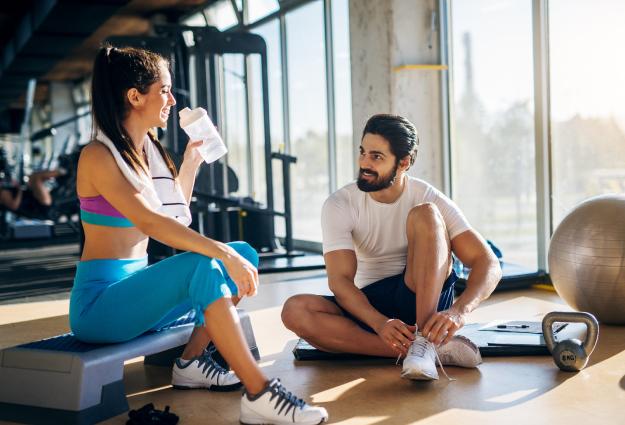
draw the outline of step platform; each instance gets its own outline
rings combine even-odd
[[[189,314],[161,330],[144,334],[130,341],[117,344],[90,344],[81,342],[70,333],[5,349],[0,352],[0,419],[29,424],[92,424],[120,414],[129,409],[123,382],[124,361],[145,355],[144,364],[172,367],[175,357],[179,357],[194,328],[193,316]],[[248,313],[243,310],[237,309],[246,340],[255,359],[261,360]]]

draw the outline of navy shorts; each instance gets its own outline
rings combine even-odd
[[[404,282],[404,273],[385,278],[381,280],[365,286],[362,291],[372,306],[382,314],[390,318],[400,319],[405,323],[413,326],[416,322],[416,295]],[[444,283],[441,292],[437,308],[437,312],[450,308],[453,303],[455,283],[458,279],[453,269],[451,273]],[[370,332],[375,333],[369,326],[355,317],[339,305],[334,296],[322,296],[326,299],[336,304],[341,310],[344,316],[349,318],[355,322],[362,328]]]

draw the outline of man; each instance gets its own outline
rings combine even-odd
[[[438,379],[436,358],[448,365],[474,367],[482,361],[477,347],[465,338],[453,336],[464,325],[466,316],[491,294],[502,276],[497,259],[480,235],[472,229],[456,205],[432,186],[406,174],[416,157],[418,138],[415,126],[403,117],[382,114],[371,117],[365,127],[360,148],[358,180],[333,193],[324,204],[322,212],[323,251],[332,297],[305,294],[293,296],[283,305],[282,318],[285,325],[316,348],[331,352],[344,352],[390,357],[405,356],[401,377],[420,380]],[[453,302],[454,284],[457,278],[452,269],[452,252],[472,270],[465,291]]]
[[[23,190],[15,181],[11,186],[7,187],[0,186],[0,205],[21,216],[37,218],[46,218],[53,201],[50,191],[46,186],[45,182],[53,178],[57,178],[66,174],[66,170],[60,168],[53,170],[43,170],[32,173],[29,177],[28,181],[27,188]]]

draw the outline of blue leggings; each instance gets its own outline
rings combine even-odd
[[[197,326],[204,324],[204,311],[212,303],[220,298],[236,296],[239,292],[220,261],[195,253],[188,252],[174,256],[147,267],[147,257],[136,259],[99,259],[79,262],[70,299],[70,326],[76,337],[84,342],[97,343],[110,343],[128,341],[148,331],[160,329],[193,309]],[[228,244],[254,265],[258,267],[258,255],[250,245],[244,242],[234,242]]]

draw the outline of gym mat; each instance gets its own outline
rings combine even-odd
[[[483,357],[518,356],[549,355],[542,335],[525,333],[503,332],[496,330],[486,330],[494,324],[475,323],[464,326],[458,333],[471,339],[479,348],[480,352]],[[293,349],[293,354],[296,359],[301,361],[316,360],[327,360],[369,359],[377,357],[345,353],[329,353],[317,349],[301,338]],[[535,329],[541,322],[514,322],[527,324]]]

